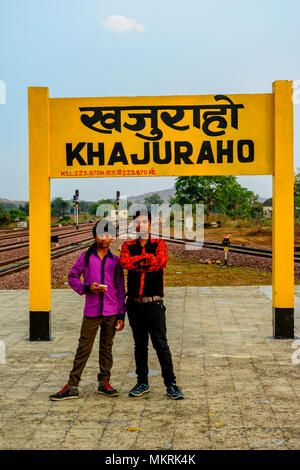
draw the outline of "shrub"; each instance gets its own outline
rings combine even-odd
[[[0,227],[8,225],[10,221],[10,217],[9,214],[4,207],[0,204]]]

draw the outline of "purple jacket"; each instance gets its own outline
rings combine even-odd
[[[86,294],[85,300],[84,316],[91,317],[102,316],[118,315],[118,319],[124,320],[126,308],[125,303],[126,292],[124,282],[124,274],[118,257],[109,250],[102,261],[98,254],[94,245],[94,250],[89,259],[88,268],[85,263],[85,254],[87,250],[81,253],[77,260],[72,267],[68,276],[68,282],[71,288],[80,295]],[[100,294],[93,294],[90,290],[90,284],[94,282],[107,285],[107,291]],[[84,282],[80,281],[80,277],[83,272]]]

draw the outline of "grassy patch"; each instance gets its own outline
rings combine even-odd
[[[196,260],[179,257],[173,254],[169,253],[167,266],[164,272],[164,287],[189,286],[231,286],[238,285],[242,286],[249,285],[272,285],[272,274],[269,272],[263,272],[249,268],[235,267],[221,268],[214,264],[209,265],[200,263]],[[52,286],[53,289],[69,288],[66,275],[60,282]],[[300,286],[300,279],[295,279],[295,284]],[[127,272],[125,269],[125,281],[127,286]],[[119,250],[113,250],[114,254],[119,255]]]
[[[182,258],[169,253],[167,268],[165,269],[164,284],[166,287],[181,286],[219,286],[242,285],[272,285],[272,277],[271,273],[267,273],[247,268],[235,267],[221,268],[214,264],[210,265],[202,264],[195,260]]]

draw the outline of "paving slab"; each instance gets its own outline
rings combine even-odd
[[[0,363],[0,449],[101,449],[105,450],[248,449],[300,449],[300,365],[291,360],[300,346],[292,340],[273,340],[272,335],[272,286],[200,287],[165,287],[168,342],[172,353],[176,377],[185,394],[185,400],[171,401],[166,395],[157,358],[153,348],[149,345],[150,393],[138,398],[128,398],[128,390],[136,383],[132,333],[127,319],[124,331],[116,334],[113,349],[114,360],[111,383],[120,390],[120,397],[110,398],[97,394],[98,352],[98,335],[80,384],[80,395],[78,399],[55,402],[49,401],[49,394],[54,393],[66,383],[76,349],[82,317],[84,299],[70,289],[53,289],[51,319],[53,340],[49,342],[28,342],[29,290],[0,290],[0,340],[5,346],[6,354],[4,363]],[[295,286],[295,339],[300,338],[300,286]]]

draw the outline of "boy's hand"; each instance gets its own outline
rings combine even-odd
[[[146,264],[149,264],[149,260],[155,257],[151,254],[148,253],[146,254],[138,260],[133,262],[133,264],[138,266]]]
[[[90,285],[90,289],[92,293],[97,294],[104,293],[107,289],[107,287],[99,286],[101,285],[95,282],[94,282]]]
[[[124,321],[122,320],[118,320],[115,327],[116,330],[119,331],[123,330],[124,326]]]
[[[142,260],[139,264],[139,266],[143,267],[147,267],[151,266],[151,265],[148,260]]]

